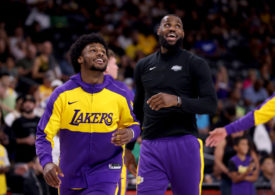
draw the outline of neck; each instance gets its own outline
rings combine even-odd
[[[168,49],[165,47],[161,46],[160,50],[162,54],[170,54],[168,53],[173,54],[171,53],[175,54],[178,50],[179,51],[180,48],[178,47],[176,47]]]
[[[168,49],[162,46],[161,47],[161,53],[166,54],[164,53],[168,53]]]
[[[238,153],[237,154],[237,155],[241,161],[244,161],[246,159],[246,155],[245,155]]]
[[[83,82],[90,84],[96,84],[103,83],[104,81],[104,76],[103,72],[98,71],[84,70],[82,68],[81,73],[81,78]]]
[[[30,119],[35,117],[34,113],[33,112],[29,113],[27,113],[23,112],[22,114],[25,118]]]
[[[273,173],[269,173],[263,172],[263,174],[267,179],[271,180],[273,176]]]

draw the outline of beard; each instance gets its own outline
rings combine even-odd
[[[163,37],[165,36],[159,35],[159,44],[163,47],[167,49],[169,53],[170,52],[177,51],[178,49],[182,47],[183,42],[183,38],[178,39],[174,45],[169,44],[167,40]]]
[[[23,108],[22,112],[27,114],[31,114],[33,111],[33,109],[30,109],[26,108],[28,109],[24,108],[26,109]]]
[[[105,71],[107,67],[107,62],[106,65],[103,67],[97,67],[93,64],[89,67],[88,64],[89,64],[84,58],[84,66],[88,67],[90,68],[88,69],[94,71],[105,72]]]

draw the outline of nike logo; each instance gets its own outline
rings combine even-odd
[[[150,71],[156,68],[157,67],[153,67],[149,68],[149,70]]]
[[[68,105],[70,105],[79,101],[75,101],[73,102],[68,102]]]

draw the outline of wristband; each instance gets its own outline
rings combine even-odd
[[[175,106],[180,107],[181,103],[181,100],[179,96],[177,96],[177,105]]]
[[[133,135],[132,140],[135,136],[135,133],[133,129],[132,128],[128,128],[132,131]]]

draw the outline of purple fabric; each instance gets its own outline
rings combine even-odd
[[[226,126],[225,127],[226,130],[228,135],[234,133],[244,130],[246,130],[254,126],[255,122],[254,121],[254,112],[252,111],[250,112],[243,117],[241,117],[241,118]]]
[[[126,91],[128,96],[129,96],[131,101],[133,102],[134,100],[134,94],[128,87],[125,83],[120,81],[114,80],[115,84],[116,85],[120,88]]]
[[[63,85],[55,89],[51,96],[49,100],[45,111],[39,122],[37,129],[36,138],[36,151],[38,158],[39,156],[40,163],[43,168],[47,163],[52,162],[52,150],[51,143],[47,140],[44,138],[47,136],[44,132],[44,130],[52,114],[53,108],[54,103],[60,94],[68,90],[75,89],[73,88],[79,87],[72,82],[73,81],[68,81]]]
[[[133,112],[133,108],[131,104],[132,99],[131,98],[128,94],[127,90],[120,88],[117,84],[117,83],[112,82],[110,85],[106,86],[106,89],[110,89],[109,90],[121,95],[126,98],[128,104],[129,110],[130,108],[130,113],[134,120],[134,121],[139,123],[135,116]],[[133,126],[129,126],[129,128],[133,129],[134,133],[134,136],[131,141],[136,140],[137,138],[140,134],[140,126],[138,125],[131,125]]]
[[[225,127],[226,130],[228,135],[234,133],[241,131],[247,130],[248,129],[254,126],[255,126],[255,118],[254,113],[255,111],[260,109],[269,101],[273,98],[275,97],[275,93],[273,93],[272,96],[271,96],[267,99],[259,106],[254,110],[248,113],[244,116],[230,124],[226,126]]]
[[[256,194],[254,186],[252,182],[244,181],[236,183],[232,183],[232,187],[231,191],[232,195],[254,195]],[[245,160],[243,161],[240,160],[237,155],[230,159],[235,165],[238,170],[239,165],[240,166],[244,167],[248,167],[250,163],[251,157],[247,156]]]
[[[86,188],[94,184],[104,182],[111,182],[118,183],[120,179],[121,173],[121,169],[110,169],[109,164],[118,164],[122,166],[122,147],[114,146],[111,142],[111,137],[113,132],[107,133],[88,133],[74,132],[67,130],[62,129],[60,132],[60,163],[59,165],[64,174],[64,178],[61,177],[62,185],[69,188]]]
[[[103,195],[110,194],[114,195],[117,187],[117,184],[113,183],[102,183],[100,184],[94,185],[91,187],[80,190],[73,190],[68,188],[62,187],[60,187],[59,192],[60,190],[60,195]]]
[[[137,181],[140,182],[137,186],[138,195],[150,194],[159,195],[163,195],[167,188],[169,181],[171,184],[172,190],[174,195],[199,195],[199,186],[201,179],[201,167],[200,144],[196,137],[187,134],[186,136],[161,138],[152,140],[143,140],[141,147],[139,164]]]

